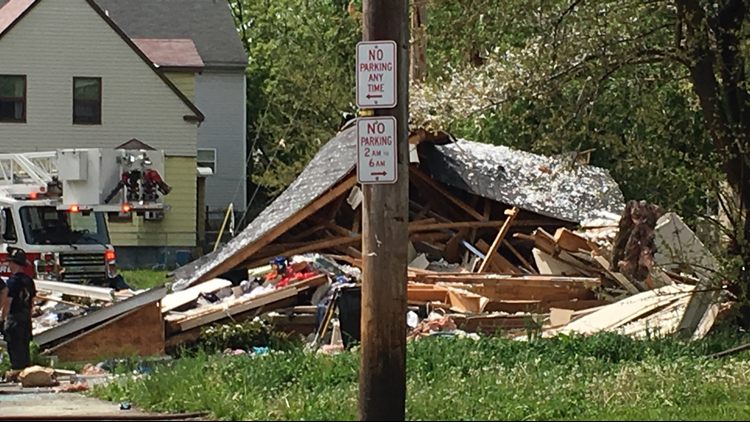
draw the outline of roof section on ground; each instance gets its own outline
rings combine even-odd
[[[464,141],[440,146],[426,145],[428,167],[432,177],[441,182],[503,203],[563,220],[578,222],[595,215],[600,211],[619,212],[624,205],[621,193],[616,183],[605,170],[587,165],[579,165],[567,170],[565,160],[528,153],[503,147]],[[354,169],[356,161],[356,128],[352,127],[340,133],[324,146],[296,180],[242,232],[224,247],[174,271],[174,288],[179,290],[189,286],[226,260],[235,255],[290,218],[335,185]],[[542,168],[550,169],[551,174],[544,172]]]
[[[207,273],[217,265],[256,241],[272,229],[290,218],[335,185],[352,171],[356,158],[356,129],[352,128],[339,134],[324,145],[301,174],[284,192],[240,233],[224,247],[176,270],[174,274],[174,289],[180,290]]]
[[[450,186],[529,211],[543,215],[577,223],[598,216],[600,210],[620,214],[624,207],[624,197],[619,187],[607,170],[589,165],[582,165],[569,158],[543,156],[506,147],[463,140],[443,145],[423,144],[426,157],[423,161],[433,179]]]
[[[192,39],[206,66],[218,66],[247,67],[247,57],[228,4],[226,0],[95,0],[123,30],[130,38],[173,39]]]

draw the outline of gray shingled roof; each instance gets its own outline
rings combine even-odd
[[[350,129],[342,132],[325,144],[300,175],[277,199],[260,214],[240,233],[225,246],[174,271],[174,290],[180,290],[187,287],[217,265],[259,239],[265,234],[294,215],[335,185],[353,170],[356,159],[356,129]]]
[[[423,148],[426,158],[422,161],[427,167],[432,178],[444,184],[529,211],[551,217],[576,223],[598,216],[599,210],[620,214],[624,208],[624,197],[616,182],[604,168],[579,164],[569,157],[551,157],[494,145],[462,140],[456,142],[444,145],[425,144]]]
[[[444,145],[424,145],[427,156],[422,162],[427,166],[433,178],[447,185],[526,210],[568,221],[577,222],[596,217],[601,210],[620,214],[624,205],[623,196],[617,184],[606,170],[588,165],[578,165],[569,169],[569,163],[559,157],[547,157],[504,147],[459,140],[458,142]],[[356,128],[352,127],[342,132],[325,144],[298,178],[241,233],[222,248],[174,271],[174,289],[179,290],[189,286],[217,265],[259,239],[266,233],[291,217],[335,185],[353,170],[356,160]]]
[[[189,38],[193,40],[200,55],[207,67],[216,66],[232,66],[243,67],[247,65],[247,56],[235,26],[231,11],[226,0],[95,0],[109,15],[112,20],[131,38],[155,38],[168,39]]]

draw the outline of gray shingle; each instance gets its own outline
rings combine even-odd
[[[504,147],[460,140],[456,143],[438,146],[423,144],[428,156],[423,161],[434,179],[447,185],[526,210],[572,222],[578,222],[595,217],[601,211],[620,213],[624,205],[623,196],[617,184],[606,170],[588,165],[579,165],[569,169],[567,160],[557,157],[547,157]],[[356,161],[356,128],[352,127],[342,132],[325,144],[298,178],[242,232],[222,248],[174,271],[174,289],[180,290],[189,286],[220,263],[233,256],[294,215],[335,185],[354,169]],[[549,169],[551,174],[539,169]]]
[[[100,7],[109,13],[110,18],[131,38],[189,38],[193,40],[202,59],[207,66],[247,66],[247,56],[235,26],[231,11],[226,0],[95,0]]]
[[[506,204],[547,216],[576,223],[598,217],[600,211],[620,214],[624,208],[624,197],[616,182],[604,168],[576,163],[571,157],[545,156],[499,146],[463,140],[445,145],[424,144],[426,159],[422,161],[428,168],[432,178],[445,184]]]
[[[240,233],[224,247],[174,271],[174,290],[180,290],[185,288],[220,263],[234,255],[259,239],[265,234],[294,215],[335,185],[353,170],[356,159],[356,129],[353,128],[342,132],[325,144],[300,175],[277,199],[260,214]]]

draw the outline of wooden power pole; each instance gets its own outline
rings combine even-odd
[[[362,123],[358,128],[358,146],[363,152],[359,154],[358,175],[363,186],[364,199],[363,204],[362,248],[363,266],[361,328],[361,356],[359,394],[359,420],[404,420],[406,391],[406,343],[408,220],[408,93],[409,71],[409,2],[404,0],[363,0],[363,43],[369,43],[373,48],[363,60],[383,57],[377,41],[395,42],[394,60],[395,79],[391,85],[378,83],[381,76],[370,76],[358,80],[358,92],[366,86],[369,91],[359,104],[365,103],[367,99],[380,97],[379,92],[389,92],[389,86],[394,86],[395,105],[383,105],[391,94],[384,94],[382,103],[369,109],[364,107]],[[394,154],[393,161],[368,159],[370,141],[363,140],[362,131],[367,134],[392,133],[394,138],[391,152],[381,150],[384,155]],[[376,71],[389,68],[387,62],[374,62],[368,69]],[[365,125],[367,121],[394,121],[387,130],[385,126]],[[393,175],[394,170],[397,178],[388,182],[381,181]],[[371,145],[382,145],[377,135]],[[382,164],[389,169],[381,171],[377,166]],[[358,66],[358,73],[367,67]]]
[[[412,80],[421,82],[425,80],[427,68],[427,55],[426,50],[427,36],[426,32],[427,18],[427,0],[416,0],[412,11],[411,26],[411,32],[412,40],[410,56],[411,72],[411,76]]]

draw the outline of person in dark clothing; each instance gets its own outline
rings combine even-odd
[[[27,259],[24,250],[14,248],[9,250],[9,265],[12,275],[5,283],[7,287],[7,297],[2,306],[2,312],[0,316],[0,324],[4,324],[4,330],[3,334],[6,341],[12,369],[21,371],[30,365],[30,344],[32,337],[32,318],[33,300],[37,293],[34,281],[31,277],[23,272],[23,267],[32,265]]]

